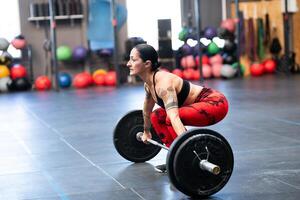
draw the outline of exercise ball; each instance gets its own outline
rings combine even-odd
[[[11,69],[11,78],[13,79],[25,77],[27,74],[26,68],[23,66],[19,64],[14,65]]]
[[[88,52],[86,48],[82,46],[78,46],[74,48],[72,54],[73,60],[76,61],[84,61],[86,59]]]
[[[196,63],[193,55],[190,55],[186,56],[186,67],[188,68],[192,68],[196,66]]]
[[[238,66],[240,66],[241,74],[244,75],[245,71],[245,67],[242,63],[238,64],[238,62],[236,62],[232,64],[232,67],[237,70],[238,70]]]
[[[233,19],[226,19],[221,22],[221,27],[224,28],[229,31],[233,33],[235,32],[235,28],[236,28],[235,24],[235,20]]]
[[[93,80],[95,84],[101,86],[105,85],[105,74],[95,74],[97,75],[93,76]]]
[[[88,82],[88,86],[93,84],[93,79],[92,75],[88,72],[82,72],[83,75],[86,76]]]
[[[100,74],[103,75],[107,74],[107,71],[104,69],[98,69],[94,71],[92,75],[93,77],[93,79],[96,75]]]
[[[228,53],[230,54],[234,53],[237,47],[237,46],[234,41],[229,40],[225,40],[225,45],[224,43],[223,51]]]
[[[208,45],[208,49],[207,50],[210,55],[214,55],[218,53],[219,53],[220,49],[214,42],[212,42]]]
[[[183,74],[182,70],[178,69],[175,69],[171,72],[181,78],[183,78]]]
[[[40,91],[42,91],[49,90],[51,87],[51,80],[46,76],[39,76],[35,81],[35,88]]]
[[[214,64],[212,66],[212,76],[216,78],[220,78],[221,76],[221,72],[222,64],[218,63]]]
[[[194,76],[193,72],[194,74],[194,70],[190,68],[186,69],[184,69],[183,72],[183,78],[187,80],[192,80]]]
[[[193,53],[193,48],[191,47],[186,43],[182,45],[180,49],[183,56],[186,56],[194,54]]]
[[[208,39],[212,39],[217,36],[217,30],[213,27],[206,27],[204,30],[204,37]]]
[[[203,78],[210,78],[212,75],[212,70],[210,65],[203,65],[202,68]]]
[[[23,77],[21,78],[17,78],[11,81],[13,82],[8,86],[9,88],[9,90],[14,91],[26,91],[31,89],[32,87],[31,83],[30,82],[27,77]]]
[[[6,68],[8,67],[4,65],[0,65],[0,78],[6,77],[10,75],[10,72],[8,68]]]
[[[2,77],[4,78],[0,78],[0,92],[5,92],[9,91],[9,86],[12,82],[13,81],[9,78],[11,77]]]
[[[255,64],[252,64],[250,68],[250,72],[252,76],[260,76],[264,74],[264,66],[262,64],[258,63],[253,63]]]
[[[16,37],[11,41],[12,46],[16,48],[17,49],[24,49],[26,46],[26,41],[24,37],[25,36],[20,35]]]
[[[206,55],[202,55],[202,65],[207,64],[207,65],[210,64],[209,59],[210,58]],[[196,66],[199,66],[199,56],[196,56],[195,60]]]
[[[233,41],[235,40],[235,36],[234,33],[233,33],[226,29],[221,27],[219,27],[218,30],[218,36],[219,38]]]
[[[59,84],[61,88],[66,88],[70,87],[72,83],[72,79],[71,75],[67,74],[69,73],[63,72],[59,74]]]
[[[110,86],[116,86],[117,81],[116,72],[114,71],[109,71],[105,76],[105,85]]]
[[[73,82],[74,87],[77,88],[85,88],[89,86],[90,85],[90,81],[88,76],[87,75],[83,73],[78,73],[80,74],[75,75]]]
[[[184,28],[179,32],[178,39],[182,41],[186,41],[187,39],[188,33],[188,29],[186,28]]]
[[[197,70],[193,70],[192,80],[199,80],[200,78],[200,71],[198,68]]]
[[[103,48],[105,49],[101,49],[98,51],[98,55],[101,57],[111,57],[113,54],[113,49],[111,48]]]
[[[57,48],[56,53],[57,59],[60,61],[69,61],[71,59],[72,55],[72,50],[67,46],[61,46]]]
[[[200,49],[202,50],[202,55],[206,53],[207,53],[207,46],[200,42],[200,43],[199,45],[199,41],[193,48],[193,53],[196,57],[197,56]],[[199,46],[200,44],[200,48]]]
[[[222,64],[223,63],[223,59],[221,55],[219,54],[215,54],[217,55],[212,56],[209,58],[209,62],[211,65],[218,64]]]
[[[232,64],[238,61],[237,60],[237,59],[235,55],[228,54],[224,54],[223,57],[223,63],[226,64]]]
[[[236,74],[236,69],[234,69],[231,65],[227,64],[226,64],[222,66],[221,71],[221,77],[228,79],[233,78]]]
[[[13,58],[9,53],[5,51],[6,52],[3,52],[0,56],[0,65],[5,65],[9,67],[11,64],[13,60]]]
[[[187,60],[187,56],[185,56],[180,59],[180,64],[182,68],[187,68],[188,67]]]
[[[6,51],[7,50],[9,46],[9,42],[4,38],[0,38],[0,50],[2,51]]]
[[[267,73],[274,73],[276,69],[276,63],[273,59],[269,59],[265,61],[263,65],[264,65],[264,71]]]

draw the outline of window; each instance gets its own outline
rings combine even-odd
[[[20,26],[19,9],[19,5],[18,0],[0,0],[0,11],[0,37],[7,39],[10,42],[15,37],[20,34]],[[20,57],[20,51],[15,49],[15,48],[10,45],[8,52],[14,57]]]
[[[158,19],[171,19],[172,29],[172,49],[177,50],[183,43],[178,39],[178,35],[181,29],[181,15],[180,0],[127,0],[128,18],[127,22],[128,24],[128,37],[142,37],[149,44],[158,50]]]

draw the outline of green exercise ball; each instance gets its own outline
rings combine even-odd
[[[240,63],[240,67],[242,75],[244,75],[245,71],[245,66],[244,65]],[[237,70],[238,68],[238,64],[239,66],[238,62],[236,62],[232,64],[232,67]]]
[[[72,57],[72,52],[71,48],[70,48],[67,46],[61,46],[59,47],[58,47],[56,52],[57,58],[57,60],[62,61],[67,61],[71,59]]]
[[[179,33],[178,38],[179,40],[184,41],[187,39],[188,33],[188,29],[187,28],[183,28]]]
[[[219,53],[220,49],[214,42],[212,42],[208,45],[208,49],[207,50],[210,55],[214,55],[218,53]]]

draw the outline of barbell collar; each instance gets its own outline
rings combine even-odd
[[[201,169],[204,170],[205,170],[215,175],[218,175],[221,171],[220,167],[212,163],[211,163],[207,160],[201,160],[199,164]]]

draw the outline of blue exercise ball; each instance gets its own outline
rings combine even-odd
[[[70,87],[72,82],[72,78],[69,74],[64,72],[65,73],[60,73],[59,76],[59,84],[61,88],[66,88]]]

